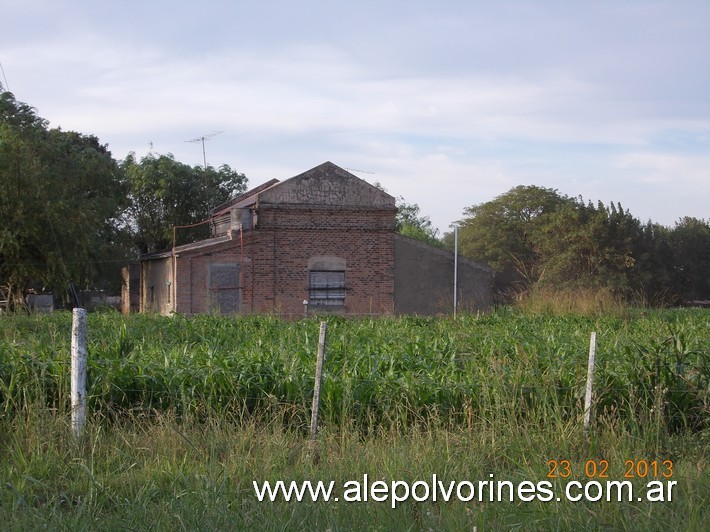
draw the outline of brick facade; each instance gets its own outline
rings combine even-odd
[[[171,251],[144,257],[141,262],[141,310],[187,314],[208,313],[270,313],[285,317],[304,316],[304,301],[308,301],[307,311],[351,315],[379,315],[395,313],[395,202],[393,197],[331,163],[324,164],[283,182],[272,181],[236,198],[216,209],[212,219],[212,238],[178,247]],[[417,290],[414,286],[403,289]]]
[[[142,259],[144,300],[142,310],[191,314],[212,312],[271,313],[287,317],[304,315],[304,301],[309,301],[308,312],[335,312],[349,315],[388,314],[394,312],[394,249],[395,213],[394,198],[329,162],[284,182],[256,188],[253,194],[246,193],[216,212],[213,238],[176,248],[175,253],[165,252]],[[341,305],[316,306],[310,299],[310,272],[323,268],[325,264],[338,264],[339,275],[344,275],[344,299]],[[251,223],[232,226],[229,220],[242,219],[245,214]]]
[[[256,312],[276,312],[290,315],[304,312],[303,300],[309,300],[309,260],[315,257],[337,257],[345,260],[345,303],[342,311],[347,314],[375,314],[392,313],[394,305],[394,212],[390,210],[369,211],[365,209],[327,208],[280,208],[276,206],[260,210],[258,225],[251,234],[254,240],[247,255],[253,260],[254,284],[253,292]]]

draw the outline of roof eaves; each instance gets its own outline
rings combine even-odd
[[[255,196],[267,189],[271,188],[279,183],[279,180],[274,178],[237,196],[218,206],[213,211],[212,216],[216,216],[224,213],[231,208],[238,207],[238,205],[249,205],[256,202]],[[249,199],[253,199],[253,202],[248,202]]]
[[[175,253],[193,251],[213,246],[231,241],[230,235],[223,235],[221,236],[207,239],[187,244],[176,246],[174,250]],[[139,260],[143,261],[170,258],[173,254],[173,250],[168,250],[166,251],[156,252],[148,254],[142,255]]]

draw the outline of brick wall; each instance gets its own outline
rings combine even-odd
[[[451,311],[453,298],[453,254],[395,235],[395,198],[331,163],[327,162],[283,182],[270,181],[221,207],[238,209],[253,223],[242,233],[232,219],[212,233],[212,238],[176,248],[175,301],[171,300],[170,284],[173,273],[173,255],[169,252],[154,254],[141,261],[141,310],[190,314],[221,311],[245,313],[271,313],[286,317],[301,317],[304,313],[303,302],[313,296],[322,305],[309,305],[309,312],[337,311],[349,315],[376,315],[396,312],[432,314]],[[459,259],[458,295],[459,309],[475,310],[488,309],[491,304],[491,271],[483,265]],[[313,294],[309,293],[310,268],[321,273],[314,277],[320,286]],[[344,300],[341,284],[344,267]]]
[[[317,256],[335,256],[346,260],[345,284],[346,290],[344,313],[349,314],[374,314],[391,313],[394,307],[394,211],[389,209],[373,210],[345,208],[299,208],[277,206],[270,208],[263,208],[258,211],[258,223],[253,235],[255,240],[253,255],[255,276],[254,281],[254,310],[258,312],[275,312],[285,315],[303,315],[303,301],[308,298],[308,260]]]
[[[395,236],[395,312],[404,314],[411,313],[428,315],[447,314],[453,312],[454,254],[449,251],[433,247],[419,241],[400,235]],[[492,285],[493,272],[486,265],[458,256],[457,303],[458,310],[471,312],[491,310],[493,304]]]
[[[240,313],[273,313],[287,317],[303,316],[304,310],[303,299],[308,299],[309,259],[319,256],[334,256],[346,260],[346,287],[345,306],[341,311],[347,314],[378,314],[393,313],[394,306],[394,209],[359,209],[336,207],[300,207],[272,205],[257,210],[258,221],[254,229],[234,234],[232,240],[198,250],[185,250],[179,253],[177,272],[177,311],[186,314],[210,312],[209,268],[211,264],[240,264],[239,284],[241,300]]]
[[[183,251],[179,253],[177,269],[177,287],[176,291],[177,305],[177,312],[187,314],[207,313],[214,310],[212,292],[209,285],[210,277],[210,268],[212,264],[240,264],[239,239],[216,245],[205,250]],[[242,280],[238,278],[234,278],[234,286],[241,286]]]

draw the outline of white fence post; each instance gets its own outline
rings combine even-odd
[[[584,421],[584,434],[588,436],[590,424],[593,390],[593,383],[595,359],[596,341],[596,332],[592,332],[590,338],[590,342],[587,377],[585,398]]]
[[[78,438],[82,435],[86,419],[86,379],[87,359],[86,336],[87,314],[85,309],[76,307],[73,312],[71,351],[71,424],[74,435]]]
[[[327,323],[324,321],[320,321],[320,331],[318,347],[313,400],[310,432],[311,438],[311,442],[314,443],[317,437],[317,430],[319,406],[323,367],[325,355],[325,346]]]

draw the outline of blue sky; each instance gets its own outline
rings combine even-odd
[[[442,232],[461,217],[464,207],[488,201],[517,185],[539,185],[594,201],[619,202],[639,219],[671,225],[683,215],[710,219],[710,4],[707,0],[645,1],[639,0],[591,1],[311,1],[106,1],[0,0],[0,58],[10,90],[56,127],[96,135],[120,159],[132,151],[143,157],[152,148],[189,164],[202,164],[202,146],[184,141],[220,130],[206,145],[208,165],[227,164],[246,175],[253,187],[271,178],[286,179],[328,160],[417,204]]]

